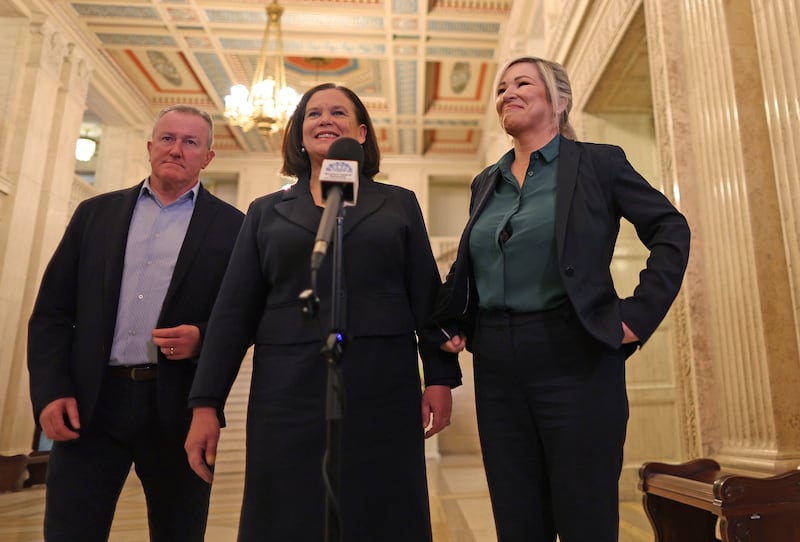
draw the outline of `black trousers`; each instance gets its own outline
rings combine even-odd
[[[106,376],[91,426],[81,431],[81,437],[73,441],[55,442],[48,461],[44,530],[46,542],[107,541],[118,499],[132,464],[144,488],[151,542],[179,541],[203,541],[211,487],[194,474],[189,466],[184,449],[185,431],[159,427],[156,400],[156,381],[136,382]]]
[[[555,542],[557,533],[561,542],[616,542],[618,538],[618,487],[628,415],[628,404],[625,383],[625,351],[610,348],[592,338],[583,328],[567,303],[560,308],[545,312],[515,314],[491,311],[480,311],[472,346],[474,357],[477,415],[481,446],[499,542]]]

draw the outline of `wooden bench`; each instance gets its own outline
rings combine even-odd
[[[722,542],[800,542],[800,469],[765,478],[755,478],[724,472],[716,461],[709,459],[698,459],[679,465],[652,462],[641,465],[639,488],[644,492],[643,499],[644,508],[655,533],[655,542],[713,542],[717,540],[717,521]]]
[[[24,484],[24,487],[29,487],[40,484],[44,484],[46,481],[47,469],[49,457],[49,452],[52,442],[45,439],[40,428],[35,427],[32,445],[33,450],[28,456],[27,468],[28,472],[28,477]]]
[[[22,488],[25,477],[25,473],[27,462],[27,456],[23,454],[19,454],[12,456],[8,456],[0,455],[0,493],[8,491],[18,491]]]

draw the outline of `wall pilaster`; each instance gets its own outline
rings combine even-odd
[[[149,175],[149,167],[147,149],[147,142],[151,132],[126,126],[120,126],[104,125],[102,141],[97,150],[97,163],[94,188],[99,193],[116,190],[134,185]]]
[[[770,144],[771,136],[765,113],[753,14],[747,2],[689,1],[681,4],[681,23],[684,30],[684,55],[687,80],[691,81],[689,114],[699,206],[697,219],[706,240],[702,246],[708,307],[706,315],[714,369],[723,409],[717,459],[734,467],[757,471],[778,471],[796,467],[800,456],[800,434],[795,430],[800,424],[800,404],[796,399],[800,376],[795,316],[791,300],[788,263],[784,246],[781,208]]]
[[[74,160],[74,144],[85,105],[88,82],[88,67],[84,59],[46,17],[34,16],[30,21],[19,19],[20,24],[25,24],[26,53],[19,67],[19,79],[12,84],[16,95],[7,97],[16,104],[13,126],[3,164],[11,189],[5,205],[1,236],[6,242],[0,272],[0,300],[2,304],[0,334],[0,384],[3,400],[0,406],[0,453],[27,453],[30,449],[34,421],[18,413],[30,411],[26,365],[26,335],[27,319],[36,294],[41,273],[61,235],[67,219]]]
[[[717,385],[716,367],[711,361],[708,324],[705,317],[706,303],[706,289],[704,279],[704,235],[698,223],[701,210],[689,120],[689,85],[684,64],[683,37],[680,14],[668,0],[646,0],[644,4],[653,106],[653,117],[664,190],[687,217],[693,232],[691,254],[681,292],[673,305],[676,375],[679,384],[680,404],[683,421],[682,443],[683,457],[690,458],[714,454],[720,433],[721,399]]]
[[[789,291],[794,315],[795,337],[800,349],[800,109],[800,74],[795,61],[800,53],[800,42],[797,38],[800,33],[800,10],[795,0],[752,0],[752,6],[754,27],[761,73],[768,133],[773,163],[778,202],[783,230],[783,240],[790,271],[789,280]],[[795,433],[799,424],[794,424]]]

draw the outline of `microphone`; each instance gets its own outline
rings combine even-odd
[[[327,202],[328,195],[334,186],[340,186],[343,193],[344,206],[356,206],[360,170],[364,159],[364,155],[362,147],[354,138],[340,137],[331,143],[325,159],[323,160],[320,180],[323,200]]]
[[[320,174],[320,181],[323,199],[326,205],[319,226],[311,257],[311,266],[312,272],[318,270],[331,242],[334,226],[341,206],[355,206],[357,198],[359,174],[364,157],[363,150],[360,145],[355,139],[343,137],[335,140],[330,146],[322,165],[322,170]]]

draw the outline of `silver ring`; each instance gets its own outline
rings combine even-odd
[[[175,351],[174,347],[170,347],[170,350],[169,351],[170,355],[174,355]]]

